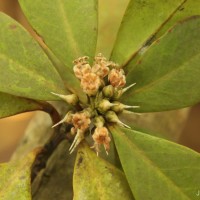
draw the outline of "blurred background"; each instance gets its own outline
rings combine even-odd
[[[100,32],[98,40],[98,44],[97,51],[98,53],[98,49],[106,49],[102,53],[106,56],[110,55],[112,45],[115,41],[116,35],[120,22],[129,0],[99,0],[100,16],[100,20],[99,22],[100,26],[99,30]],[[0,120],[0,162],[5,162],[9,160],[13,152],[16,148],[28,125],[35,112],[30,112],[6,118]],[[195,150],[200,152],[200,104],[199,104],[191,108],[189,116],[185,124],[183,124],[184,128],[182,132],[178,142]],[[26,27],[29,32],[34,36],[32,37],[37,37],[33,30],[31,28],[23,14],[17,1],[18,0],[0,0],[0,11],[6,13],[18,21],[24,26]],[[1,104],[0,107],[1,110]],[[176,121],[173,122],[176,123]]]

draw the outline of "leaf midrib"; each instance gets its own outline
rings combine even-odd
[[[58,0],[58,4],[60,12],[58,12],[63,20],[62,21],[65,28],[64,31],[66,34],[66,36],[68,39],[69,44],[71,48],[70,48],[72,52],[73,50],[74,54],[75,55],[76,55],[80,53],[80,50],[77,45],[76,40],[74,36],[73,32],[70,26],[70,24],[64,10],[64,5],[62,0]]]
[[[192,200],[181,190],[182,189],[178,187],[173,180],[166,176],[160,168],[147,157],[144,151],[141,150],[137,145],[132,142],[131,141],[125,133],[121,132],[122,131],[115,127],[110,127],[111,129],[113,128],[115,132],[119,135],[123,135],[123,133],[125,137],[123,139],[125,138],[127,142],[131,149],[135,149],[137,151],[133,151],[140,157],[143,157],[143,159],[146,164],[151,166],[153,170],[154,170],[162,176],[160,177],[164,177],[163,178],[162,180],[166,180],[164,181],[167,182],[170,188],[172,188],[171,185],[174,185],[173,191],[175,187],[175,191],[179,193],[180,192],[182,196],[188,199],[188,200]]]
[[[141,49],[144,48],[144,45],[146,42],[147,41],[153,36],[157,34],[162,28],[163,26],[164,28],[165,23],[166,25],[168,21],[175,15],[178,10],[179,12],[179,8],[183,6],[187,1],[188,0],[184,0],[183,2],[178,5],[176,9],[174,9],[174,11],[170,14],[169,15],[163,23],[159,26],[158,27],[156,31],[155,29],[155,33],[154,31],[146,40],[145,39],[143,43],[144,43],[138,50],[134,51],[134,53],[130,55],[130,57],[121,65],[123,69],[124,68],[125,68],[137,54],[139,52],[140,52]]]
[[[200,53],[195,54],[197,55],[192,55],[192,57],[186,61],[182,63],[180,63],[182,64],[178,67],[171,68],[173,69],[159,78],[155,80],[140,88],[135,90],[131,90],[133,91],[129,93],[125,96],[127,96],[140,93],[145,91],[149,89],[155,85],[160,83],[161,82],[166,79],[166,77],[172,76],[175,73],[182,68],[186,67],[184,66],[186,65],[192,60],[199,56],[200,56]]]

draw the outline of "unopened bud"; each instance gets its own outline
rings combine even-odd
[[[114,88],[112,85],[108,85],[104,87],[102,91],[104,96],[108,98],[111,98],[114,94],[115,89]]]
[[[115,88],[114,93],[113,97],[112,95],[112,100],[117,100],[128,90],[136,84],[137,83],[134,83],[125,88],[121,89],[119,89]]]
[[[73,114],[72,111],[69,111],[62,120],[52,126],[53,129],[55,127],[62,123],[67,123],[71,124],[72,122],[72,118]]]
[[[71,145],[69,149],[71,155],[72,152],[73,154],[73,152],[76,148],[81,142],[84,138],[84,131],[79,129],[78,128],[77,133],[74,139],[72,144]]]
[[[121,112],[125,109],[138,108],[141,106],[132,106],[126,105],[116,101],[112,102],[116,105],[112,106],[111,110],[112,110],[116,113],[120,113]]]
[[[90,118],[93,117],[95,113],[94,114],[93,108],[92,110],[89,106],[87,109],[86,107],[83,111],[83,112],[86,116]]]
[[[129,126],[120,121],[115,112],[113,111],[107,111],[105,115],[106,120],[109,122],[117,123],[122,125],[128,128],[131,128]]]
[[[110,103],[107,99],[102,99],[99,103],[97,108],[100,113],[104,113],[111,108],[114,104]]]
[[[119,113],[123,111],[124,109],[123,103],[122,105],[120,102],[114,101],[116,102],[112,102],[116,104],[117,105],[112,106],[111,110],[115,112],[115,113]]]
[[[105,121],[103,117],[99,115],[100,116],[95,117],[94,120],[94,125],[97,127],[103,127],[105,122]]]
[[[123,92],[123,90],[121,89],[116,89],[115,87],[114,94],[112,97],[112,100],[117,100],[122,96]]]
[[[136,85],[136,83],[134,83],[132,84],[127,87],[122,89],[122,95],[124,93],[132,87]]]
[[[52,92],[51,91],[52,94],[57,96],[64,100],[65,101],[69,104],[72,105],[76,105],[79,101],[78,96],[76,94],[64,95],[59,94]]]

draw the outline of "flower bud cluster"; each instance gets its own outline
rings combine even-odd
[[[71,134],[75,136],[74,140],[70,148],[71,153],[84,138],[87,132],[91,131],[94,143],[91,148],[94,148],[98,156],[101,144],[105,149],[106,153],[108,153],[110,146],[111,138],[110,138],[108,129],[105,127],[110,123],[116,123],[129,128],[128,126],[120,121],[117,115],[122,112],[126,109],[132,108],[136,108],[139,106],[128,106],[123,104],[119,102],[119,98],[131,87],[136,84],[123,88],[126,84],[126,79],[124,70],[118,67],[118,65],[111,61],[109,61],[101,54],[99,54],[95,57],[92,66],[89,62],[89,57],[85,56],[77,59],[72,63],[74,64],[73,69],[75,75],[80,81],[80,85],[83,90],[88,97],[88,101],[86,105],[79,104],[79,107],[85,107],[82,111],[73,112],[75,113],[70,112],[58,123],[55,126],[61,123],[66,122],[72,125]],[[67,102],[71,102],[73,98],[73,105],[77,104],[78,98],[74,95],[67,97]],[[59,96],[63,99],[66,100],[62,95]],[[60,95],[53,93],[58,96]]]
[[[75,76],[81,81],[81,86],[83,90],[87,95],[91,96],[95,96],[99,90],[99,89],[105,85],[105,77],[108,76],[108,80],[113,87],[118,88],[122,88],[126,83],[125,77],[123,69],[119,69],[117,65],[115,63],[108,61],[107,60],[102,54],[98,54],[94,59],[93,65],[92,66],[90,65],[88,59],[89,59],[87,56],[81,57],[77,59],[73,62],[75,64],[73,68]]]

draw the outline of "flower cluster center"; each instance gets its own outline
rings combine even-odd
[[[74,105],[79,104],[82,108],[82,110],[77,112],[69,111],[66,115],[63,120],[53,126],[55,126],[64,122],[68,123],[72,125],[71,134],[75,136],[74,140],[70,148],[70,152],[73,152],[78,145],[85,137],[86,133],[90,130],[94,143],[92,147],[98,154],[100,150],[100,146],[103,145],[107,154],[109,150],[111,138],[110,138],[108,129],[107,124],[111,122],[120,124],[127,127],[127,125],[123,124],[119,119],[117,115],[122,112],[126,109],[132,108],[136,108],[139,106],[128,106],[123,104],[119,102],[119,98],[131,87],[136,84],[132,84],[131,86],[124,88],[126,84],[126,79],[125,75],[124,70],[119,67],[116,63],[107,60],[102,54],[98,54],[94,59],[92,66],[89,63],[89,57],[85,56],[77,59],[72,63],[74,64],[73,69],[75,75],[80,81],[80,85],[83,91],[87,96],[88,100],[87,105],[82,105],[78,98],[76,94],[66,95],[61,95],[54,93],[53,94],[57,95],[66,101],[70,104]]]

